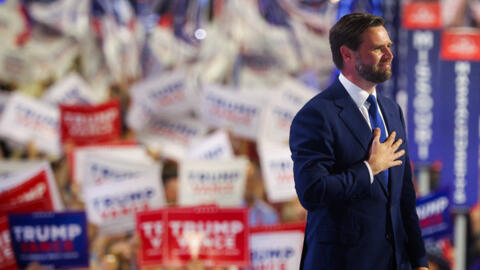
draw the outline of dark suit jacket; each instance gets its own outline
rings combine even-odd
[[[411,175],[408,153],[401,158],[403,165],[389,168],[389,188],[377,180],[379,174],[371,185],[368,169],[363,161],[367,160],[369,147],[372,140],[372,132],[360,111],[338,79],[330,87],[310,100],[297,114],[292,123],[290,137],[290,146],[294,163],[295,187],[300,201],[308,212],[301,266],[302,269],[326,269],[330,270],[349,269],[361,270],[390,269],[389,263],[395,263],[397,270],[409,269],[420,266],[427,266],[427,258],[415,208],[415,194]],[[400,107],[390,99],[378,95],[377,99],[390,135],[394,130],[404,142],[400,148],[407,150],[405,126]]]

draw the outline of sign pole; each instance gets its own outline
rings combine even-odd
[[[454,254],[455,258],[454,269],[457,270],[462,270],[466,269],[466,247],[467,245],[466,240],[467,231],[466,233],[467,227],[467,219],[466,215],[464,211],[459,211],[455,217],[454,228],[454,244],[455,250]]]

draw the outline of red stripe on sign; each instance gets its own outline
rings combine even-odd
[[[403,5],[403,27],[407,29],[439,29],[442,27],[441,12],[441,7],[440,3],[436,2],[413,2]]]
[[[463,29],[451,30],[442,32],[441,45],[441,58],[445,60],[462,61],[480,61],[480,31],[474,29],[468,28]]]

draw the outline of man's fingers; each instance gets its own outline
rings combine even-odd
[[[374,135],[373,140],[375,141],[379,141],[381,133],[380,129],[379,128],[375,128],[373,132],[373,137]]]
[[[402,164],[402,161],[400,160],[396,160],[394,161],[390,164],[391,166],[390,167],[398,166]]]
[[[399,151],[394,154],[394,160],[396,160],[405,154],[405,152],[403,149]]]
[[[393,148],[395,152],[399,147],[400,147],[403,142],[403,141],[400,137],[393,145]]]
[[[385,142],[388,142],[388,145],[393,145],[394,141],[395,141],[396,133],[394,130],[389,136]]]

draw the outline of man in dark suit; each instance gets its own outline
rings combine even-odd
[[[301,266],[302,269],[326,269],[330,270],[349,269],[361,270],[412,269],[429,269],[415,206],[415,195],[407,150],[405,126],[401,108],[393,101],[376,93],[375,86],[391,78],[391,64],[393,57],[390,48],[392,44],[381,17],[367,14],[354,13],[342,17],[330,30],[330,42],[333,60],[341,73],[336,81],[328,88],[310,100],[296,115],[291,125],[290,144],[294,166],[295,187],[300,201],[308,212]]]

